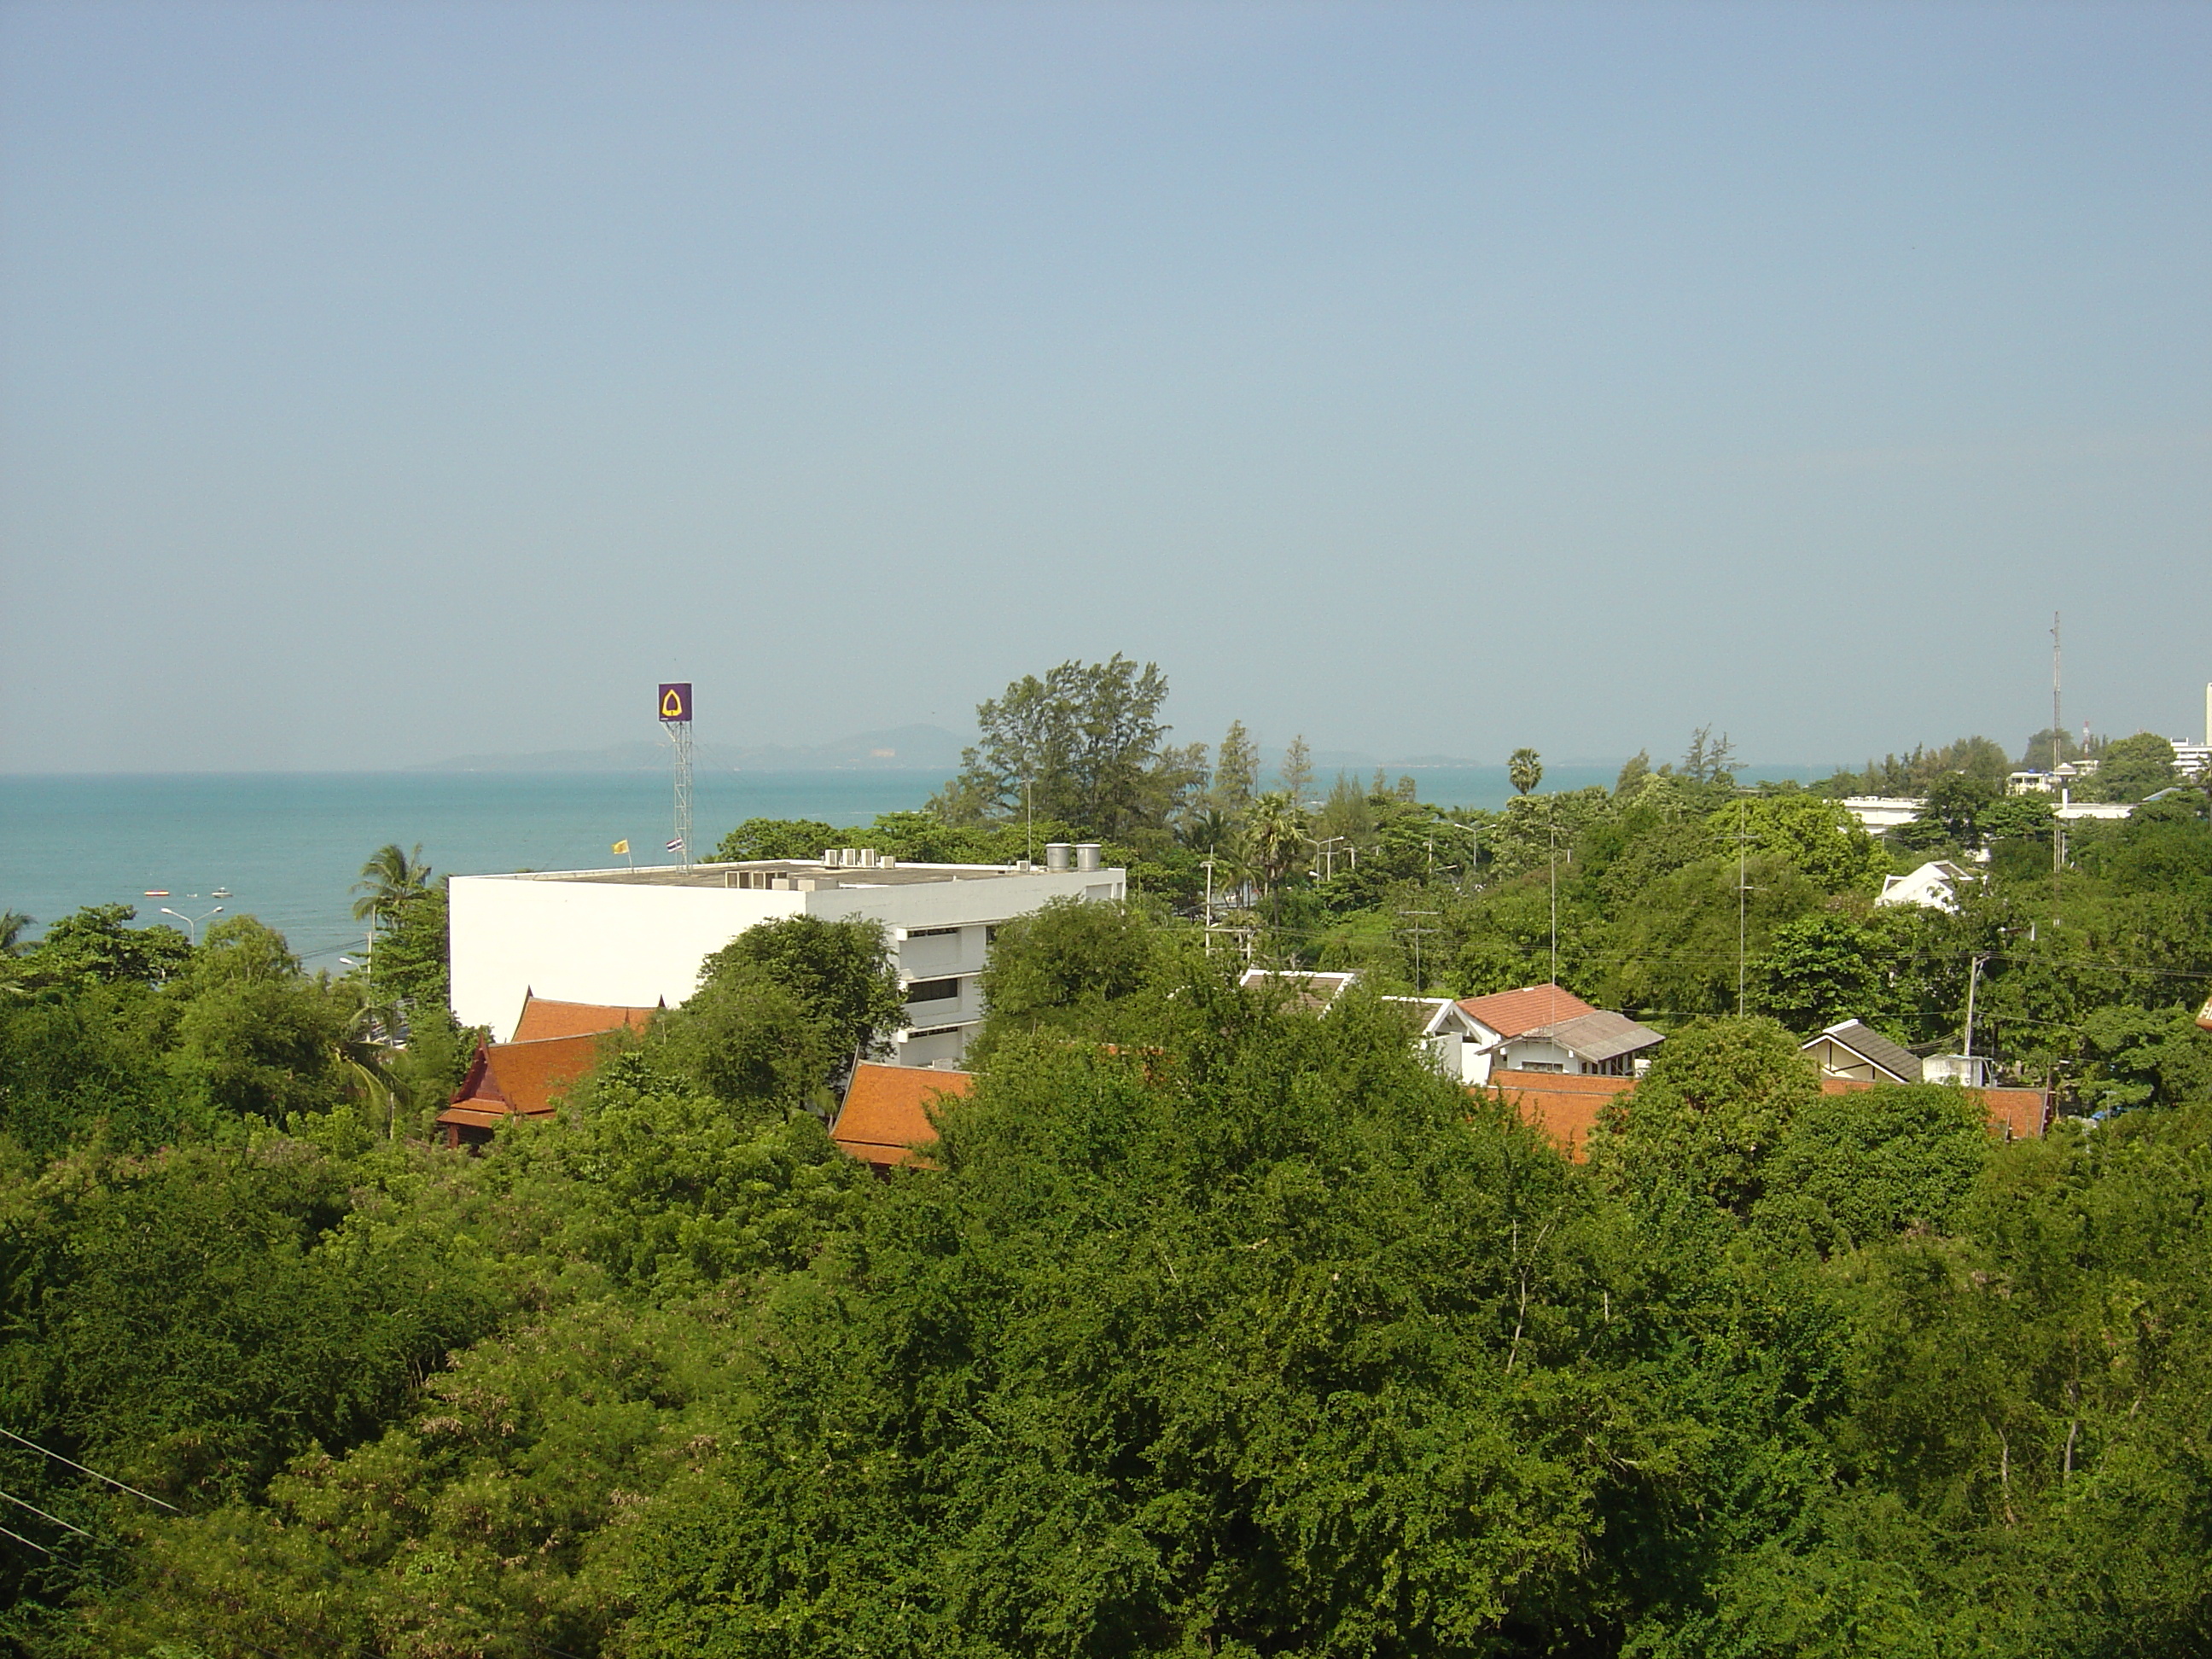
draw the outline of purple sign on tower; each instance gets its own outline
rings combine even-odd
[[[664,722],[689,722],[692,717],[692,688],[690,683],[664,684],[659,687],[659,719]]]

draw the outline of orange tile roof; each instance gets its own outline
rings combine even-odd
[[[1489,1085],[1527,1124],[1545,1133],[1567,1157],[1580,1161],[1584,1141],[1607,1103],[1634,1088],[1633,1078],[1528,1072],[1501,1068],[1492,1073]]]
[[[540,1116],[551,1115],[555,1109],[553,1097],[590,1072],[598,1061],[601,1032],[502,1044],[480,1044],[465,1080],[438,1121],[488,1127],[477,1120],[479,1115]]]
[[[623,1028],[642,1031],[659,1009],[592,1005],[538,999],[526,992],[526,1001],[510,1042],[521,1042],[599,1033]]]
[[[937,1131],[929,1120],[928,1109],[940,1100],[966,1097],[973,1088],[974,1076],[969,1073],[864,1063],[857,1065],[832,1133],[834,1141],[850,1156],[878,1167],[921,1163],[912,1149],[937,1139]]]
[[[1507,1037],[1516,1036],[1549,1024],[1598,1012],[1597,1009],[1553,983],[1461,1000],[1460,1007],[1485,1025]]]
[[[2051,1111],[2050,1096],[2039,1090],[1966,1088],[1961,1091],[1982,1107],[1990,1130],[2008,1139],[2039,1138],[2043,1134]],[[1853,1093],[1873,1088],[1896,1086],[1863,1079],[1824,1077],[1820,1083],[1824,1094]]]
[[[1586,1139],[1608,1101],[1633,1092],[1634,1079],[1524,1072],[1501,1068],[1492,1073],[1489,1086],[1530,1126],[1542,1131],[1571,1159],[1581,1160]],[[2048,1097],[2039,1090],[1971,1089],[1963,1091],[1974,1097],[1985,1113],[1990,1131],[2009,1139],[2042,1135],[2049,1110]],[[1824,1093],[1836,1095],[1899,1085],[1858,1079],[1823,1078],[1820,1086]]]

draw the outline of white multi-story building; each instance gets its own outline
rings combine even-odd
[[[884,924],[907,994],[908,1030],[895,1038],[899,1062],[914,1066],[957,1063],[983,1018],[977,983],[997,926],[1061,897],[1105,902],[1126,896],[1126,871],[1101,866],[1097,846],[1052,845],[1044,866],[915,865],[860,849],[829,849],[820,859],[455,877],[449,885],[453,1008],[463,1024],[488,1026],[495,1042],[507,1039],[527,996],[623,1007],[677,1006],[693,994],[703,961],[750,926],[803,914],[830,921],[863,916]]]

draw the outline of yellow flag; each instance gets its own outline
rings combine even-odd
[[[626,838],[612,844],[611,850],[616,854],[627,855],[629,851],[629,846]]]

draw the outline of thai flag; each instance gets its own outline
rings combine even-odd
[[[666,844],[666,849],[672,852],[683,850],[684,843],[681,836],[670,840]]]

